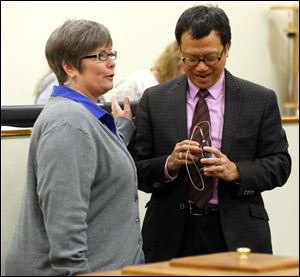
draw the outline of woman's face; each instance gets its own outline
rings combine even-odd
[[[108,91],[113,88],[113,80],[115,69],[115,62],[112,56],[107,56],[107,54],[111,54],[112,50],[111,48],[105,48],[101,47],[90,53],[88,55],[81,59],[81,72],[75,70],[75,75],[70,78],[70,87],[76,91],[82,93],[94,101],[96,101],[100,96],[104,94]],[[95,57],[86,57],[92,55],[95,54]],[[98,58],[104,59],[107,58],[106,60],[99,60]],[[100,55],[96,56],[100,51]]]

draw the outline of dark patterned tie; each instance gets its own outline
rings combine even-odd
[[[190,199],[197,207],[201,208],[205,206],[212,196],[213,190],[213,178],[211,177],[204,176],[202,168],[203,166],[199,160],[196,164],[189,166],[189,170],[190,176],[193,182],[189,182],[189,195]],[[201,147],[205,140],[210,145],[209,127],[210,121],[210,117],[208,107],[205,98],[209,93],[207,90],[200,89],[198,92],[199,99],[195,109],[192,123],[191,134],[192,135],[191,139],[200,143]]]

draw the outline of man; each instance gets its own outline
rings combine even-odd
[[[233,251],[238,247],[249,247],[254,252],[272,253],[271,237],[267,213],[260,193],[284,185],[290,174],[291,164],[286,136],[281,124],[281,118],[275,93],[269,89],[234,76],[225,69],[231,43],[231,31],[228,18],[222,9],[216,7],[196,6],[185,11],[178,20],[175,32],[176,38],[181,50],[185,74],[176,79],[146,90],[136,111],[136,133],[130,147],[138,168],[139,189],[152,194],[145,217],[142,232],[146,262],[165,260],[177,257],[228,251]],[[194,121],[200,112],[198,122]],[[206,106],[209,112],[203,112]],[[207,199],[202,194],[205,190]],[[208,133],[204,134],[205,128]]]

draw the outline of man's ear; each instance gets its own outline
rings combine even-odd
[[[226,49],[226,57],[230,56],[229,55],[229,50],[231,46],[231,41],[227,42],[227,43],[225,47]]]

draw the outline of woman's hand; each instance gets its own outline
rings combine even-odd
[[[132,112],[131,110],[129,98],[127,97],[124,98],[124,107],[123,111],[119,104],[116,97],[114,96],[113,95],[111,107],[111,112],[112,116],[116,119],[118,117],[124,117],[130,120],[132,120]]]

